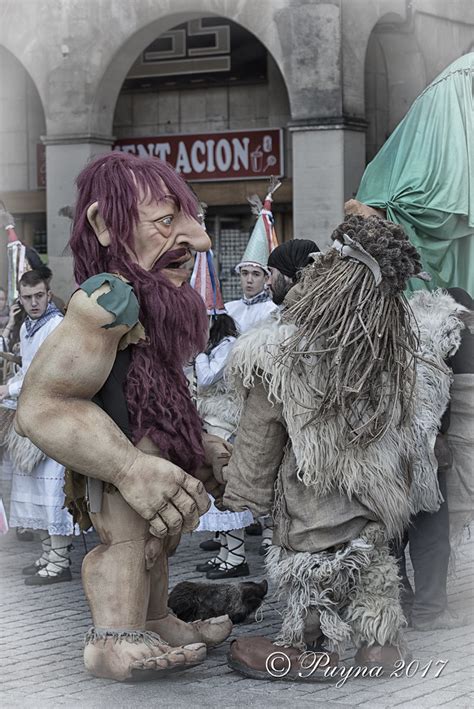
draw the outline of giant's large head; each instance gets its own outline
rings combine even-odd
[[[145,271],[150,271],[159,264],[162,272],[176,285],[184,283],[188,274],[183,264],[191,258],[190,250],[205,251],[211,247],[209,238],[198,219],[198,201],[184,181],[168,164],[156,158],[141,158],[131,154],[116,151],[95,157],[77,177],[78,193],[72,234],[70,245],[74,255],[76,281],[81,282],[91,275],[109,270],[112,263],[116,268],[122,263],[136,264]]]
[[[212,245],[198,218],[198,200],[187,185],[171,166],[156,158],[141,158],[118,151],[96,156],[77,177],[78,194],[70,246],[74,256],[76,281],[80,283],[93,275],[103,272],[119,273],[131,284],[140,305],[140,321],[145,329],[147,340],[132,347],[125,390],[134,443],[147,436],[157,444],[163,455],[190,472],[196,468],[202,458],[201,421],[191,401],[182,366],[205,348],[207,340],[207,318],[205,306],[198,293],[186,282],[189,274],[185,264],[191,257],[191,250],[207,251]]]

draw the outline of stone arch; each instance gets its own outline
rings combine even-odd
[[[364,67],[364,99],[365,117],[368,124],[367,139],[367,160],[372,159],[409,109],[412,103],[426,86],[426,69],[423,55],[419,47],[415,34],[410,26],[401,26],[388,21],[386,17],[382,17],[373,28],[368,39]]]
[[[8,48],[0,44],[0,112],[2,116],[0,127],[0,192],[11,191],[24,191],[38,188],[36,177],[37,155],[37,144],[46,127],[44,106],[35,81],[28,70],[15,53],[11,52]]]
[[[216,7],[216,12],[208,12],[209,3],[195,0],[189,10],[181,12],[168,13],[150,21],[127,38],[115,52],[114,56],[110,60],[98,82],[94,100],[91,111],[91,132],[101,135],[111,135],[115,107],[123,82],[132,64],[143,49],[151,43],[154,39],[178,24],[203,17],[223,17],[240,25],[249,32],[255,35],[268,51],[278,68],[281,75],[291,104],[291,94],[288,80],[285,74],[285,69],[280,46],[276,35],[268,32],[268,36],[259,32],[265,28],[255,26],[251,21],[246,19],[244,13],[231,12],[225,7]],[[255,15],[251,14],[250,18],[255,19]],[[158,6],[155,11],[161,12]],[[198,9],[202,4],[203,10]]]
[[[38,183],[38,145],[45,130],[45,112],[35,81],[17,55],[4,46],[0,44],[0,140],[0,196],[7,210],[13,214],[18,237],[27,243],[33,245],[35,230],[44,231],[44,193],[37,188],[44,185]],[[6,245],[7,235],[3,227],[0,231],[0,283],[6,283],[8,270]]]
[[[352,0],[343,3],[342,24],[342,73],[343,95],[343,113],[348,116],[365,117],[365,70],[367,50],[372,33],[379,23],[384,23],[396,28],[404,27],[409,21],[409,11],[406,0],[379,0],[369,5],[365,0]]]

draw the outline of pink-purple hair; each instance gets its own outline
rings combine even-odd
[[[135,228],[138,221],[137,204],[144,194],[158,201],[169,195],[173,196],[181,210],[190,216],[197,217],[197,200],[181,177],[167,164],[156,158],[139,158],[130,154],[115,152],[95,158],[77,178],[78,196],[70,245],[74,256],[76,281],[80,283],[93,275],[103,272],[119,273],[131,283],[140,305],[140,319],[149,340],[132,347],[125,392],[134,444],[147,435],[159,448],[162,455],[192,474],[203,460],[202,425],[196,409],[191,400],[182,366],[206,347],[208,322],[205,306],[198,293],[187,284],[176,288],[161,271],[174,256],[169,252],[157,262],[151,271],[146,271],[131,259],[124,246],[128,245],[133,253]],[[102,247],[87,219],[87,208],[96,201],[111,238],[111,246]]]
[[[114,151],[96,157],[85,167],[76,180],[78,195],[71,238],[69,244],[74,256],[75,279],[79,284],[92,275],[107,271],[109,260],[121,257],[124,244],[134,251],[134,233],[138,220],[138,202],[146,195],[155,201],[161,201],[168,195],[172,195],[180,209],[188,216],[197,217],[198,207],[197,199],[185,182],[168,163],[153,157],[138,157],[132,154],[118,151]],[[112,242],[108,248],[100,245],[87,218],[87,210],[94,202],[98,202],[98,212],[104,221]]]

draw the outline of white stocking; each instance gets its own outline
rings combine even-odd
[[[38,569],[43,568],[47,565],[49,558],[49,554],[51,550],[51,539],[49,533],[45,530],[40,530],[39,535],[42,547],[42,553],[38,560],[35,561],[35,565]]]
[[[238,566],[246,561],[245,543],[244,540],[245,528],[229,531],[225,533],[227,544],[227,555],[220,565],[219,569],[228,570],[237,566]]]
[[[213,563],[220,566],[225,563],[228,553],[228,544],[226,534],[227,533],[221,532],[219,533],[220,549],[218,555],[212,559],[209,563]]]
[[[62,573],[62,571],[70,566],[71,536],[51,535],[51,550],[49,553],[47,565],[37,573],[41,576],[56,576]]]

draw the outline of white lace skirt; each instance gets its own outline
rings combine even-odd
[[[51,459],[47,458],[36,466],[31,474],[24,473],[13,466],[9,523],[10,527],[20,527],[32,529],[45,530],[54,535],[71,535],[75,532],[72,517],[64,507],[64,467]]]
[[[211,507],[200,519],[199,527],[195,531],[199,532],[204,531],[210,531],[214,532],[221,531],[230,531],[236,529],[241,529],[249,525],[253,522],[253,515],[248,509],[243,512],[219,511],[215,506],[213,500],[210,495],[211,503]]]

